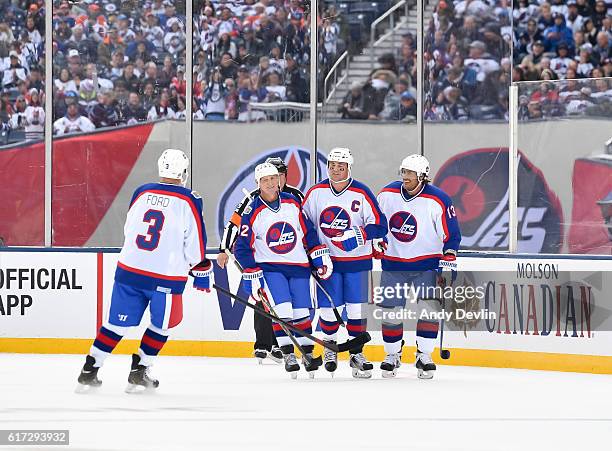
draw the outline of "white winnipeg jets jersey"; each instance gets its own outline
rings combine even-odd
[[[181,186],[157,183],[140,186],[133,195],[124,228],[125,241],[119,256],[115,277],[116,281],[145,289],[176,293],[182,293],[187,279],[189,269],[205,258],[206,233],[202,216],[202,199],[196,194]]]
[[[303,206],[304,213],[316,227],[320,241],[329,247],[335,271],[344,272],[357,272],[372,269],[371,256],[372,258],[371,240],[375,238],[382,238],[386,233],[386,220],[373,193],[363,184],[355,180],[351,180],[348,186],[341,192],[337,192],[331,188],[329,180],[327,179],[310,188],[304,199]],[[354,226],[362,227],[365,233],[365,244],[347,252],[332,244],[331,239]]]
[[[383,256],[382,265],[383,270],[396,271],[413,271],[437,269],[440,259],[445,251],[449,250],[458,251],[461,238],[458,222],[450,197],[438,188],[430,184],[426,184],[420,192],[410,197],[403,187],[401,181],[395,181],[383,188],[378,196],[378,202],[388,221],[389,232],[387,236],[388,247]]]
[[[259,267],[265,271],[276,271],[283,272],[289,275],[296,275],[310,276],[310,265],[306,249],[311,249],[319,244],[312,223],[304,217],[299,203],[295,197],[286,193],[280,193],[279,199],[274,205],[266,203],[260,196],[256,197],[244,213],[241,219],[240,231],[236,242],[235,256],[244,269]]]

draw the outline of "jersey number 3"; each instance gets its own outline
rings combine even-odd
[[[147,231],[147,235],[138,235],[136,239],[136,243],[139,249],[148,251],[152,251],[156,249],[159,243],[160,235],[164,222],[165,217],[162,212],[158,210],[150,209],[143,215],[143,222],[148,223],[149,227]]]

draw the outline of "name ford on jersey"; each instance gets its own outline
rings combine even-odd
[[[406,243],[412,241],[416,238],[418,229],[416,218],[410,213],[405,211],[401,211],[394,214],[389,221],[389,228],[391,233],[398,241]]]
[[[296,231],[288,222],[281,221],[271,225],[266,234],[266,242],[269,248],[274,252],[278,254],[286,254],[290,252],[295,248],[296,242]]]
[[[341,207],[337,206],[329,206],[320,213],[319,224],[321,229],[326,236],[331,238],[337,236],[347,229],[351,227],[351,221],[349,213]]]

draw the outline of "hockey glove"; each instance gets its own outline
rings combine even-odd
[[[332,275],[333,269],[333,264],[330,256],[330,252],[328,247],[324,245],[320,245],[315,247],[311,249],[309,254],[313,265],[316,269],[317,275],[320,279],[326,280]]]
[[[256,300],[258,299],[258,294],[260,290],[265,290],[265,281],[263,275],[263,271],[258,267],[250,269],[245,269],[243,273],[243,286],[246,291]]]
[[[361,227],[354,226],[349,229],[345,230],[342,234],[331,239],[333,244],[342,250],[349,252],[365,244],[366,238],[365,230]]]
[[[211,284],[211,278],[213,274],[213,267],[211,261],[206,259],[199,263],[191,269],[190,274],[194,279],[193,286],[195,289],[209,293]]]
[[[450,271],[451,277],[450,285],[453,284],[457,277],[457,270],[458,266],[456,260],[456,255],[455,251],[451,250],[447,250],[443,257],[439,260],[438,274],[439,272],[438,281],[439,285],[446,286],[446,280],[441,274],[446,271]]]
[[[385,238],[379,239],[374,239],[372,243],[372,253],[374,258],[379,260],[382,259],[387,249],[388,245],[386,237]]]

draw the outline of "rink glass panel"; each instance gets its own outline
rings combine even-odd
[[[508,101],[511,72],[511,33],[510,22],[512,3],[490,4],[448,1],[428,3],[424,13],[422,106],[423,120],[423,153],[430,161],[433,183],[449,194],[455,207],[462,234],[461,250],[505,252],[509,249],[508,224],[508,150],[509,144]],[[478,11],[479,5],[486,10]]]
[[[329,58],[320,68],[318,101],[322,103],[317,126],[317,149],[326,156],[333,147],[348,147],[352,152],[355,162],[352,168],[353,177],[367,185],[375,195],[388,183],[398,178],[398,169],[402,159],[409,153],[418,152],[416,130],[416,2],[407,1],[375,26],[373,38],[371,25],[398,2],[379,1],[371,3],[371,8],[365,7],[364,3],[331,4],[326,7],[324,18],[333,17],[336,11],[343,20],[325,20],[320,31],[323,48],[335,50],[335,58],[330,51],[325,53]],[[336,44],[331,46],[331,28],[338,26],[340,31]],[[317,180],[328,178],[325,167]]]
[[[3,204],[0,214],[0,246],[44,245],[44,146],[43,142],[44,124],[44,60],[43,53],[45,33],[44,10],[37,6],[13,5],[7,2],[0,9],[0,32],[5,36],[12,35],[14,39],[5,39],[0,44],[0,56],[2,63],[0,103],[0,176],[2,183],[0,194]]]
[[[518,224],[519,252],[547,253],[596,254],[610,255],[612,248],[611,244],[612,166],[611,160],[612,78],[548,81],[518,84],[518,109],[517,144],[520,158],[518,180]]]
[[[309,103],[311,86],[309,80],[309,56],[303,40],[290,45],[284,34],[277,40],[267,40],[251,25],[229,32],[236,17],[244,25],[248,12],[255,5],[227,4],[229,11],[224,13],[222,4],[215,4],[215,13],[227,18],[227,23],[218,29],[220,40],[216,46],[210,43],[209,2],[194,1],[193,6],[194,33],[193,78],[194,89],[192,101],[194,109],[192,136],[192,187],[202,195],[209,248],[219,246],[225,226],[237,205],[245,196],[244,190],[249,192],[255,189],[254,168],[270,157],[281,157],[289,167],[288,183],[305,192],[310,185],[311,177],[310,157],[313,148],[310,127]],[[287,24],[302,30],[308,30],[310,17],[307,10],[293,17],[285,16]],[[293,79],[291,86],[284,86]],[[244,46],[248,41],[248,53]],[[221,38],[224,33],[230,36]]]
[[[179,97],[185,86],[178,73],[185,64],[185,1],[174,0],[163,6],[169,34],[174,33],[174,39],[147,40],[144,25],[152,12],[133,1],[126,1],[119,4],[95,1],[90,3],[61,5],[54,8],[59,23],[66,20],[71,27],[66,33],[75,38],[82,26],[89,29],[88,36],[75,45],[68,37],[53,57],[54,86],[53,107],[54,124],[52,152],[53,167],[52,182],[52,246],[121,246],[123,242],[123,225],[131,196],[136,186],[157,180],[157,159],[163,150],[169,147],[186,149],[186,124],[180,114],[182,107]],[[64,124],[61,119],[68,115],[88,118]],[[129,76],[132,71],[144,74],[139,81]],[[146,45],[136,41],[147,41]]]

